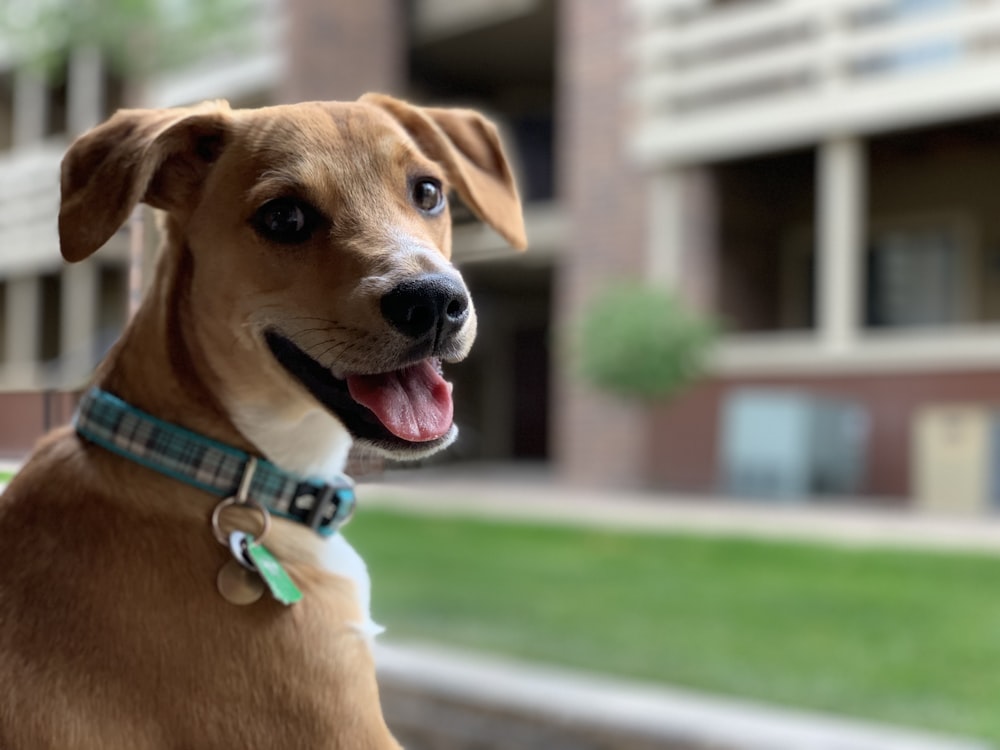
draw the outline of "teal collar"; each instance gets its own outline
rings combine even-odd
[[[74,422],[77,433],[86,440],[153,470],[220,497],[235,497],[239,491],[243,480],[249,480],[248,496],[265,507],[271,514],[304,524],[322,536],[332,535],[351,515],[356,501],[353,482],[344,475],[332,482],[300,477],[284,470],[268,461],[168,422],[163,421],[132,406],[114,395],[95,387],[86,392],[80,402]]]

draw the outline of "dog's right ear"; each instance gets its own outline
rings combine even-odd
[[[210,102],[196,107],[155,110],[121,110],[106,122],[81,136],[71,145],[61,164],[61,201],[58,223],[61,251],[66,261],[75,262],[86,258],[102,246],[126,220],[136,204],[142,201],[155,207],[170,210],[192,208],[198,197],[200,184],[225,145],[230,123],[229,106],[224,102]]]
[[[457,192],[475,214],[492,227],[514,247],[523,251],[527,245],[521,201],[495,125],[474,110],[418,107],[386,95],[370,93],[361,97],[359,101],[379,107],[394,117],[414,139],[423,153],[441,164]]]

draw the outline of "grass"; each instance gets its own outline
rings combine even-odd
[[[1000,741],[1000,557],[854,549],[809,544],[647,533],[617,533],[515,523],[424,517],[368,508],[350,526],[348,536],[369,564],[374,583],[373,616],[388,627],[390,636],[435,641],[682,686]]]

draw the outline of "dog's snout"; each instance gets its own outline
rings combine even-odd
[[[461,327],[469,317],[470,303],[467,291],[460,281],[447,274],[430,274],[402,282],[386,294],[381,301],[381,309],[384,317],[393,327],[410,338],[419,339],[433,335],[438,341],[442,341]]]

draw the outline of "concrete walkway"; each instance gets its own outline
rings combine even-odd
[[[506,519],[516,521],[570,523],[588,527],[642,531],[670,531],[826,542],[835,544],[933,549],[1000,554],[1000,516],[971,517],[931,515],[914,511],[898,501],[892,503],[843,498],[806,502],[753,501],[721,497],[701,497],[620,490],[611,491],[572,487],[555,482],[541,472],[521,472],[484,468],[477,471],[421,470],[389,473],[380,481],[359,485],[360,513],[367,507],[398,508],[420,513]]]
[[[714,750],[987,750],[991,745],[974,740],[947,737],[811,712],[788,710],[756,703],[526,663],[438,647],[379,644],[374,651],[381,681],[396,687],[409,686],[425,694],[500,713],[528,717],[548,717],[551,723],[574,726],[578,737],[622,733],[631,738],[618,743],[596,746],[676,748]],[[475,748],[494,747],[485,737]],[[585,746],[581,740],[567,747]],[[501,742],[495,747],[511,747]]]

